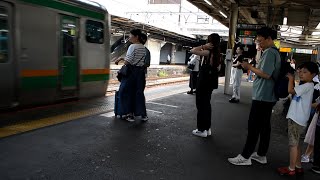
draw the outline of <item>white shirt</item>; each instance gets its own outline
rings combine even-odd
[[[320,83],[319,78],[317,74],[313,79],[313,81],[319,83],[319,81]]]
[[[193,70],[191,71],[199,71],[200,57],[201,56],[197,55],[193,54],[190,58],[190,62],[189,60],[188,64],[194,64],[195,65]]]
[[[294,70],[295,68],[295,64],[294,63],[290,63],[290,65]]]
[[[298,124],[302,126],[307,126],[307,122],[309,118],[310,114],[312,101],[314,88],[314,84],[311,82],[297,86],[294,89],[296,93],[293,97],[290,105],[288,113],[286,117],[287,119],[289,118],[296,122]]]

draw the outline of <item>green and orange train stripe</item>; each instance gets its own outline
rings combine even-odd
[[[110,69],[85,69],[81,70],[81,80],[82,82],[99,81],[105,81],[109,79]]]
[[[21,88],[24,90],[40,89],[49,88],[56,88],[58,84],[59,75],[59,71],[57,70],[23,70],[20,72],[21,80]],[[110,69],[83,69],[82,71],[81,69],[80,80],[82,82],[103,81],[105,81],[109,79]]]

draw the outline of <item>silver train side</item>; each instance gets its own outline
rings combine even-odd
[[[35,105],[53,103],[62,100],[72,98],[83,98],[101,96],[105,95],[110,72],[110,37],[109,33],[110,21],[110,17],[105,8],[94,2],[81,0],[61,0],[57,1],[49,0],[5,0],[0,2],[0,109],[4,109],[17,106]]]

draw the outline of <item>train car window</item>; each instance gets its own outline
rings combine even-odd
[[[89,20],[87,20],[86,25],[86,38],[87,42],[91,43],[95,43],[102,44],[104,43],[104,27],[103,23],[95,21]]]
[[[76,36],[76,26],[73,21],[67,20],[69,19],[64,19],[63,22],[62,26],[63,38],[63,56],[75,56],[75,52]]]
[[[3,63],[8,62],[8,45],[9,41],[8,36],[9,31],[8,12],[6,8],[0,6],[0,63]]]

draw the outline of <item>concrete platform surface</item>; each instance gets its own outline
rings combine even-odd
[[[112,111],[83,118],[0,139],[0,179],[85,179],[146,180],[161,179],[180,180],[227,180],[231,179],[252,180],[270,180],[293,179],[318,180],[320,176],[309,171],[311,164],[305,164],[305,175],[291,178],[279,176],[276,172],[277,167],[288,165],[288,143],[286,133],[286,122],[281,114],[281,104],[276,105],[272,120],[272,134],[268,156],[268,165],[261,165],[255,162],[249,167],[240,167],[229,164],[226,158],[235,156],[240,153],[245,141],[247,130],[247,121],[250,108],[251,84],[243,82],[241,100],[240,104],[230,104],[227,100],[231,97],[222,93],[223,86],[213,92],[211,103],[213,109],[212,126],[213,136],[206,138],[192,136],[191,131],[196,128],[196,117],[195,96],[186,94],[187,84],[176,85],[175,88],[185,91],[171,90],[169,85],[153,92],[155,97],[148,96],[147,105],[149,121],[144,123],[138,120],[133,123],[125,122],[114,117]],[[155,95],[166,92],[171,95],[160,98]]]

